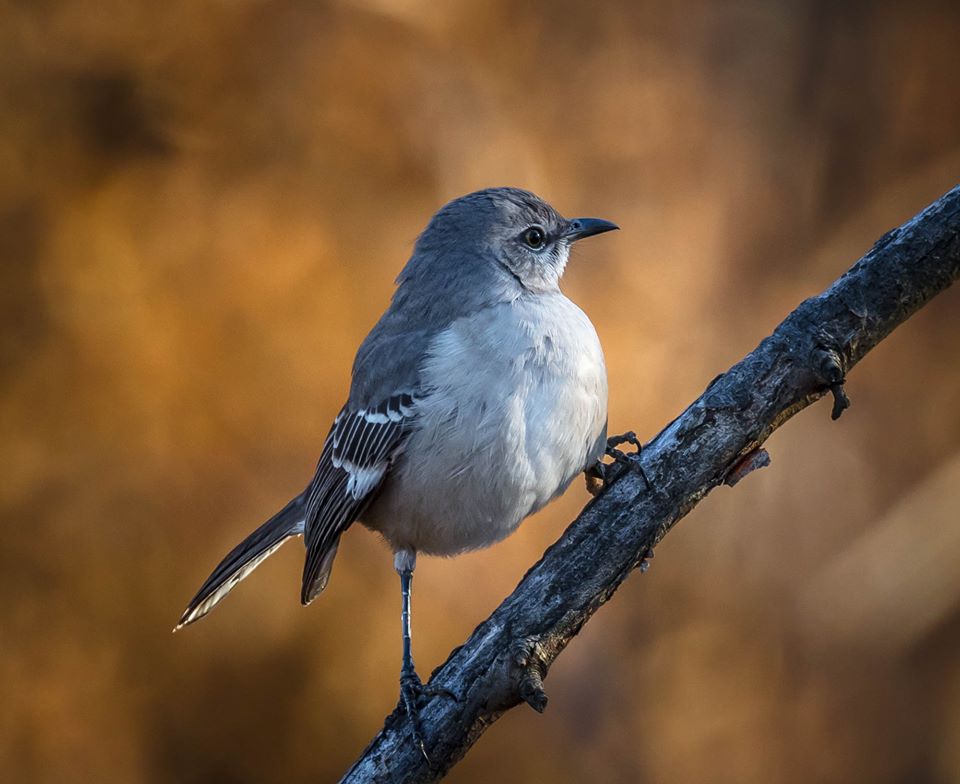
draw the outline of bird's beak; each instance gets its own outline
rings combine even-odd
[[[610,231],[620,229],[617,225],[609,221],[596,218],[576,218],[569,221],[564,237],[571,242],[587,237]]]

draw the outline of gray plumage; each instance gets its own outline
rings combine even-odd
[[[531,192],[499,187],[477,192],[449,203],[430,219],[398,281],[391,305],[361,345],[354,362],[350,395],[328,435],[314,477],[304,492],[225,557],[188,606],[178,627],[199,619],[286,539],[304,533],[307,552],[301,598],[307,604],[325,588],[341,534],[357,519],[382,535],[394,551],[398,570],[412,572],[416,552],[451,555],[497,542],[567,487],[573,478],[602,457],[606,434],[607,384],[602,351],[591,321],[558,290],[572,241],[617,227],[599,219],[565,219]]]

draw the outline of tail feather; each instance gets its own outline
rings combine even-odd
[[[207,579],[187,606],[174,631],[198,620],[208,613],[219,602],[242,580],[291,537],[304,534],[304,497],[300,495],[293,499],[279,512],[263,524],[226,555]]]
[[[306,600],[301,602],[306,605],[313,601],[326,587],[328,583],[334,560],[338,550],[340,535],[338,534],[326,548],[320,560],[316,575],[311,582],[309,591],[304,595]]]

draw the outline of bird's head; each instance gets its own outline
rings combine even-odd
[[[477,274],[490,276],[501,287],[515,290],[514,295],[527,291],[537,293],[556,290],[567,263],[571,244],[577,240],[619,228],[612,222],[595,218],[566,219],[547,203],[532,193],[515,188],[491,188],[466,195],[447,204],[436,213],[418,240],[413,262],[420,258],[430,265],[434,274],[450,274],[465,279]]]

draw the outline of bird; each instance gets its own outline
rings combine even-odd
[[[418,555],[452,556],[492,545],[512,533],[522,521],[565,491],[575,477],[595,470],[606,452],[608,387],[604,357],[596,330],[584,312],[561,292],[560,283],[575,241],[620,228],[602,218],[565,218],[536,194],[510,186],[475,191],[447,203],[432,216],[398,277],[390,305],[362,343],[354,360],[348,397],[326,437],[315,472],[305,489],[225,556],[186,607],[174,631],[200,619],[287,540],[303,535],[306,552],[300,599],[306,606],[326,588],[342,534],[356,521],[380,534],[392,550],[401,588],[402,655],[399,704],[411,718],[416,741],[426,757],[418,706],[425,688],[416,673],[411,650],[410,592]]]

